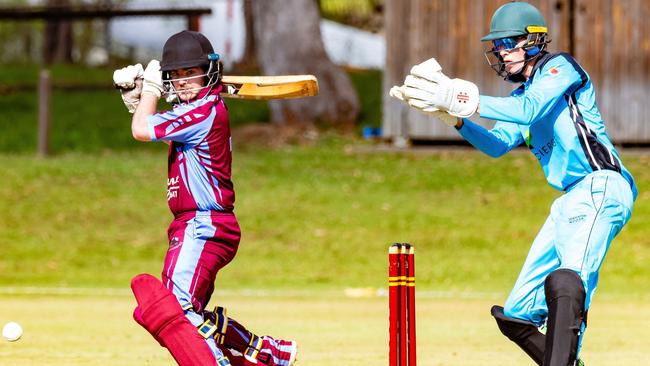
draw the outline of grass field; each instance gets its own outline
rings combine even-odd
[[[244,234],[237,258],[219,274],[213,303],[229,307],[229,313],[259,332],[297,339],[301,343],[300,365],[386,365],[387,359],[388,307],[384,291],[387,285],[387,247],[394,241],[409,241],[417,247],[418,319],[419,360],[421,365],[512,365],[531,364],[522,353],[501,336],[489,314],[490,305],[503,302],[516,277],[531,242],[547,215],[551,202],[560,194],[547,186],[536,160],[526,150],[517,150],[498,161],[464,148],[393,150],[349,137],[325,135],[310,145],[265,148],[235,139],[233,176],[237,194],[236,212]],[[165,202],[166,152],[164,145],[133,142],[128,127],[128,116],[114,91],[56,94],[52,158],[35,158],[35,95],[30,92],[0,97],[0,166],[4,167],[0,189],[0,323],[12,320],[23,324],[26,336],[16,343],[0,342],[0,365],[172,365],[170,358],[130,317],[134,301],[128,290],[130,277],[142,272],[159,273],[166,247],[165,229],[171,217]],[[650,337],[650,265],[650,154],[622,149],[624,162],[635,176],[640,191],[631,221],[613,244],[602,269],[600,285],[593,304],[583,354],[589,365],[650,364],[650,358],[643,352],[645,340]],[[380,118],[380,73],[353,74],[353,80],[363,96],[362,124],[376,125]],[[235,105],[235,126],[262,119],[269,113],[264,104]],[[63,68],[52,71],[59,82],[76,81],[80,77]],[[31,69],[16,68],[16,74],[0,73],[0,82],[11,83]],[[89,82],[106,80],[106,70],[87,70]],[[368,296],[357,298],[345,297],[346,289],[353,289]]]
[[[385,152],[356,141],[333,138],[308,147],[291,146],[273,150],[250,148],[235,149],[233,174],[238,196],[236,211],[244,233],[238,259],[221,274],[218,286],[228,288],[301,288],[384,287],[385,283],[385,250],[392,241],[408,241],[417,244],[420,287],[448,291],[472,291],[505,292],[513,282],[529,246],[558,193],[547,186],[531,155],[522,149],[496,161],[470,150],[439,150],[431,152]],[[165,249],[165,229],[171,217],[165,203],[165,151],[151,151],[92,154],[70,153],[45,160],[23,155],[0,155],[0,165],[6,168],[0,190],[3,254],[0,258],[0,286],[21,286],[124,287],[137,271],[158,272]],[[617,293],[645,293],[650,282],[649,205],[647,155],[628,155],[624,161],[636,176],[640,192],[631,221],[614,243],[603,268],[602,290]]]
[[[54,88],[51,105],[51,134],[50,141],[51,151],[56,154],[71,152],[101,153],[107,151],[115,151],[152,150],[151,144],[140,144],[132,139],[129,131],[130,115],[126,111],[117,91],[111,88],[112,69],[100,68],[86,68],[74,65],[53,65],[50,71]],[[37,141],[36,127],[38,113],[36,87],[38,79],[38,67],[34,65],[2,65],[0,72],[0,93],[3,86],[30,86],[34,88],[4,95],[0,94],[0,127],[3,131],[0,135],[0,153],[30,153],[36,151]],[[349,75],[361,98],[361,107],[358,123],[360,128],[364,126],[379,126],[381,122],[381,72],[370,70],[350,70]],[[236,127],[251,123],[268,121],[270,117],[267,103],[262,101],[227,99],[231,124]],[[96,89],[62,90],[55,86],[90,85]],[[168,108],[162,102],[160,108]]]
[[[311,146],[293,146],[270,150],[248,147],[236,149],[234,174],[238,197],[237,213],[244,233],[238,258],[222,271],[217,281],[219,304],[229,306],[232,315],[248,322],[256,331],[299,339],[302,365],[385,365],[387,360],[387,297],[346,298],[345,288],[362,288],[370,294],[386,287],[386,250],[391,241],[410,241],[417,246],[419,360],[422,365],[527,365],[527,359],[500,335],[488,312],[492,303],[502,303],[516,276],[529,245],[557,193],[547,187],[528,152],[519,150],[497,161],[464,149],[415,150],[408,152],[385,151],[359,141],[330,138]],[[0,164],[6,168],[0,192],[2,253],[0,260],[0,321],[20,321],[26,329],[25,339],[15,343],[0,343],[0,359],[8,365],[172,365],[168,356],[129,318],[133,302],[128,293],[129,277],[141,272],[158,273],[165,248],[164,230],[170,217],[164,202],[165,152],[153,150],[136,152],[68,153],[44,160],[24,155],[0,155]],[[641,350],[648,335],[649,241],[649,208],[647,155],[626,153],[624,160],[636,176],[641,191],[632,220],[613,244],[601,274],[601,284],[591,313],[584,354],[590,365],[647,364],[650,360]],[[63,295],[46,295],[61,290]]]
[[[13,319],[22,323],[25,330],[24,338],[14,343],[0,342],[0,358],[2,365],[23,366],[44,366],[175,365],[168,354],[141,328],[129,318],[134,302],[126,292],[112,294],[80,295],[1,295],[0,300],[0,314],[13,314]],[[229,313],[255,331],[293,338],[299,342],[298,365],[319,366],[341,365],[346,366],[366,365],[377,366],[387,365],[387,301],[386,297],[348,298],[338,291],[286,293],[273,290],[263,296],[226,292],[217,294],[222,303],[229,307]],[[418,299],[418,360],[420,365],[514,366],[532,364],[525,355],[500,334],[489,314],[489,308],[498,298],[444,298],[423,296]],[[582,355],[589,366],[648,365],[650,358],[645,351],[646,341],[650,336],[650,328],[639,323],[641,319],[650,319],[650,309],[645,301],[603,299],[591,308],[589,329],[584,340]]]

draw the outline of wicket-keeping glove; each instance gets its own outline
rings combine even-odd
[[[113,78],[113,82],[116,87],[120,89],[122,99],[129,112],[133,114],[139,103],[142,90],[142,79],[144,71],[141,64],[135,64],[114,71]]]
[[[440,120],[447,125],[452,127],[457,124],[457,117],[455,117],[442,110],[429,106],[422,106],[422,108],[414,107],[421,112],[427,115],[431,116]],[[405,86],[394,86],[389,90],[389,95],[395,98],[400,100],[409,105],[413,103],[418,104],[421,102],[417,101],[413,101],[407,100],[404,94],[404,90]]]
[[[477,87],[474,83],[460,79],[450,79],[442,73],[442,69],[434,57],[422,63],[414,66],[405,80],[403,92],[406,99],[411,106],[426,112],[427,109],[434,108],[446,111],[453,116],[464,118],[468,118],[476,112],[479,102],[479,92]]]
[[[143,78],[144,76],[143,89],[143,93],[146,92],[156,95],[159,99],[161,97],[163,90],[162,71],[161,73],[160,64],[158,60],[151,60],[144,71]]]

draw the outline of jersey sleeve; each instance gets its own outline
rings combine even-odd
[[[538,71],[529,87],[521,94],[508,97],[495,97],[481,95],[479,101],[480,116],[484,118],[519,124],[529,125],[548,114],[558,102],[563,99],[565,94],[569,94],[582,83],[582,77],[573,64],[564,57],[556,57],[551,60]]]
[[[212,124],[215,119],[216,108],[212,108],[212,102],[203,101],[199,104],[193,103],[178,106],[171,110],[153,115],[148,117],[148,127],[150,136],[152,141],[173,141],[193,145],[200,143],[206,136],[211,128]]]
[[[458,131],[462,137],[479,150],[492,157],[498,157],[503,155],[524,142],[523,138],[517,125],[511,123],[497,122],[493,128],[489,130],[466,119],[463,119],[463,126]]]

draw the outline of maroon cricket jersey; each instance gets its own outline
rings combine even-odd
[[[223,86],[220,85],[211,91],[203,90],[194,101],[175,105],[172,110],[159,113],[149,117],[149,132],[152,141],[162,140],[171,142],[169,150],[168,163],[167,199],[170,210],[175,216],[188,211],[212,211],[233,212],[235,199],[234,188],[231,179],[231,134],[227,109],[223,100],[219,95]]]

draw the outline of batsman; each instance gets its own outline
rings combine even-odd
[[[269,336],[258,336],[227,315],[225,308],[217,307],[212,311],[205,309],[213,293],[216,274],[234,258],[240,242],[240,228],[234,213],[235,194],[231,176],[231,137],[227,107],[220,95],[223,87],[221,83],[222,66],[208,39],[199,32],[183,31],[170,37],[163,47],[162,61],[152,60],[144,70],[141,65],[133,65],[114,71],[114,84],[120,88],[124,103],[132,114],[131,131],[134,138],[140,141],[163,141],[169,145],[168,159],[167,202],[174,217],[167,231],[169,243],[162,271],[162,281],[148,274],[137,275],[132,281],[131,286],[138,304],[133,316],[163,347],[167,348],[180,366],[240,365],[254,365],[291,366],[296,359],[297,347],[294,341],[277,340]],[[170,110],[156,113],[158,102],[163,95],[174,104]]]
[[[623,164],[607,133],[596,102],[594,86],[588,74],[571,55],[564,53],[548,53],[547,46],[550,41],[544,17],[536,7],[524,2],[510,2],[497,9],[491,18],[490,32],[481,39],[488,44],[486,56],[491,67],[508,82],[518,84],[508,97],[481,96],[476,85],[470,81],[447,78],[434,58],[412,68],[403,85],[392,88],[390,94],[418,110],[432,116],[457,129],[461,136],[482,152],[495,158],[504,155],[516,147],[525,144],[538,161],[549,184],[564,193],[552,203],[549,216],[534,240],[515,284],[503,307],[493,305],[491,312],[501,332],[522,349],[539,365],[550,366],[584,365],[579,357],[582,340],[587,324],[587,313],[598,283],[599,271],[611,242],[629,220],[637,191],[633,177]],[[468,120],[474,115],[497,121],[490,130]]]

